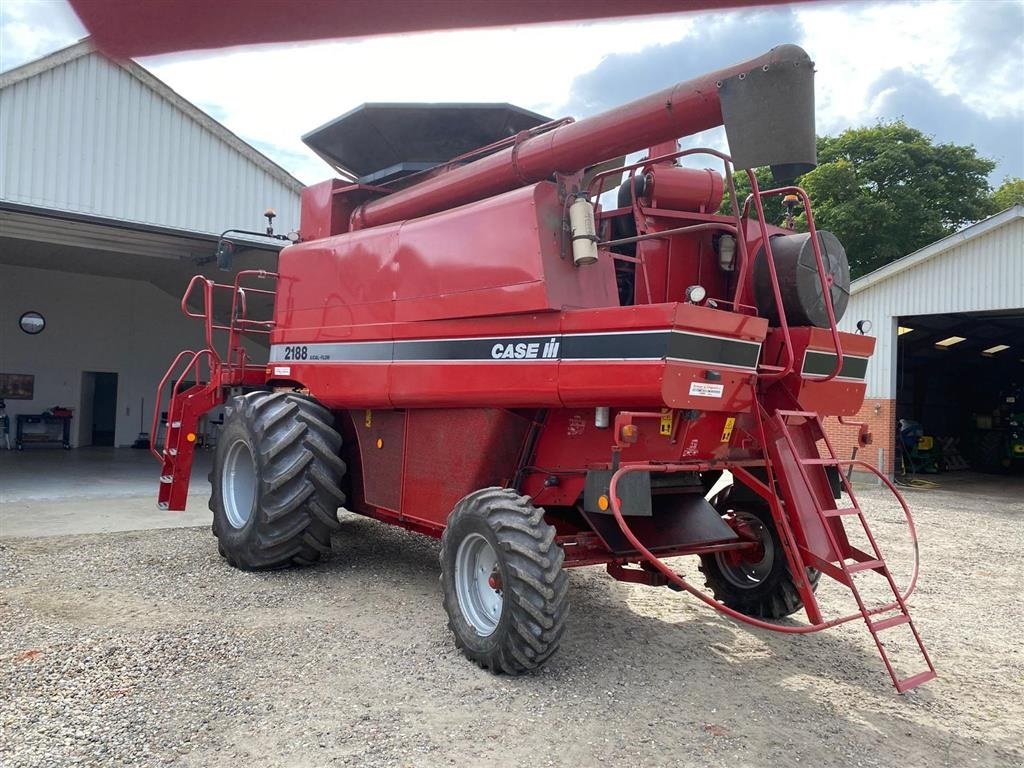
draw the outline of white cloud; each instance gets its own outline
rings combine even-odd
[[[693,19],[685,16],[641,21],[422,34],[348,42],[313,43],[204,54],[183,54],[140,60],[143,65],[202,108],[216,108],[220,120],[247,139],[281,147],[294,157],[307,159],[294,167],[305,182],[322,178],[327,168],[301,144],[299,136],[364,102],[412,101],[441,102],[510,102],[546,115],[566,101],[574,78],[596,66],[604,56],[621,49],[638,49],[648,44],[675,41],[684,37]]]
[[[86,35],[86,31],[65,0],[4,0],[0,5],[0,71],[12,68],[71,44]]]
[[[1023,90],[1019,81],[1024,61],[1021,50],[991,51],[993,62],[1017,60],[1017,82],[1012,87],[1002,78],[965,81],[958,52],[965,28],[973,14],[984,14],[994,8],[986,2],[946,2],[876,4],[859,8],[855,5],[808,7],[800,13],[805,43],[816,63],[816,81],[819,115],[825,122],[818,127],[821,132],[833,132],[877,117],[876,104],[871,101],[870,86],[886,70],[897,69],[920,76],[932,83],[940,93],[959,96],[966,105],[988,116],[1002,116],[1021,111]]]

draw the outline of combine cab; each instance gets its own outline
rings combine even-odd
[[[837,458],[820,424],[822,415],[851,416],[862,404],[873,338],[837,331],[850,284],[846,254],[834,235],[816,230],[807,196],[787,181],[814,166],[813,64],[799,47],[781,46],[758,58],[682,84],[585,121],[551,121],[512,107],[375,105],[355,111],[307,136],[309,144],[346,176],[304,190],[300,242],[282,250],[277,274],[240,272],[231,286],[196,278],[189,292],[201,288],[208,348],[182,354],[164,381],[206,381],[184,391],[172,385],[166,443],[154,451],[163,463],[160,506],[176,511],[185,505],[197,418],[214,405],[227,404],[212,476],[214,530],[227,563],[246,570],[310,564],[329,550],[339,507],[440,539],[444,604],[457,645],[473,660],[495,672],[520,673],[540,667],[558,648],[568,605],[566,568],[603,563],[615,579],[686,591],[735,619],[774,632],[809,633],[852,620],[864,620],[899,691],[908,690],[936,675],[905,604],[912,588],[897,587],[842,470],[855,463]],[[881,636],[900,626],[909,631],[922,668],[905,677],[892,666]],[[724,124],[733,154],[677,149],[676,138]],[[822,575],[849,588],[851,612],[824,617],[814,593]],[[663,562],[681,555],[698,555],[712,595],[696,589]],[[781,200],[804,215],[807,233],[768,223],[764,204]],[[891,596],[880,606],[865,603],[854,577],[876,578]],[[255,364],[242,342],[250,334],[269,334],[269,360]],[[251,319],[245,305],[255,292],[274,299],[272,320]],[[750,168],[771,165],[779,185],[761,191]],[[736,199],[733,168],[745,170],[754,194]],[[211,303],[219,292],[231,306],[228,318],[218,322]],[[713,496],[709,492],[727,469],[736,482]],[[602,191],[622,181],[615,205],[603,204]],[[808,624],[776,623],[803,608]],[[709,158],[719,170],[689,167],[697,155]],[[724,190],[732,204],[729,215],[717,214]],[[640,150],[647,158],[625,166],[622,157]]]

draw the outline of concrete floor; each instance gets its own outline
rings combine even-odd
[[[59,449],[28,448],[19,452],[0,451],[0,537],[44,536],[193,526],[211,523],[212,517],[207,508],[208,486],[206,479],[213,455],[205,451],[197,451],[187,509],[183,512],[159,511],[156,506],[159,466],[151,454],[144,450],[104,448],[86,448],[67,451]]]
[[[212,458],[212,452],[198,450],[193,468],[193,479],[186,511],[176,513],[157,510],[156,503],[159,468],[151,454],[144,450],[104,448],[87,448],[68,451],[36,448],[17,452],[0,451],[0,537],[29,537],[184,527],[211,524],[212,516],[207,507],[209,488],[207,478]],[[938,490],[974,499],[992,495],[997,506],[1005,499],[1024,499],[1024,476],[1011,477],[964,472],[955,472],[938,475],[920,475],[921,488],[902,488],[913,509],[915,496],[923,491]],[[864,489],[876,486],[873,478],[856,484]]]

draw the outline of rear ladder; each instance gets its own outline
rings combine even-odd
[[[861,615],[897,690],[902,693],[935,678],[936,672],[900,590],[895,581],[858,502],[849,479],[841,468],[854,462],[839,460],[816,412],[792,410],[776,410],[770,423],[773,432],[782,437],[795,463],[805,488],[812,491],[798,501],[796,494],[792,494],[789,503],[798,515],[802,510],[795,508],[809,499],[835,559],[828,559],[797,542],[796,549],[804,566],[815,568],[850,589]],[[922,671],[903,678],[899,677],[881,636],[883,632],[903,625],[908,626],[925,667]],[[816,499],[808,467],[835,467],[850,503],[848,507],[824,508]],[[877,619],[878,611],[867,606],[854,579],[854,573],[872,571],[883,576],[894,598],[889,617]],[[845,521],[856,518],[869,544],[868,552],[852,546],[846,536]],[[794,427],[809,427],[815,437],[823,440],[826,456],[818,455],[816,439],[810,444],[816,447],[813,455],[794,435]],[[789,526],[780,504],[772,504],[778,527]],[[776,466],[786,463],[782,459]]]

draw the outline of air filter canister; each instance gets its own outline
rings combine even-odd
[[[829,324],[824,297],[809,233],[771,236],[770,242],[787,321],[790,326],[814,326],[827,328]],[[823,264],[828,280],[836,322],[843,317],[849,301],[850,279],[849,263],[844,249],[838,238],[828,231],[817,230]],[[759,313],[777,326],[780,322],[773,291],[764,246],[755,256],[754,275],[754,293]]]

